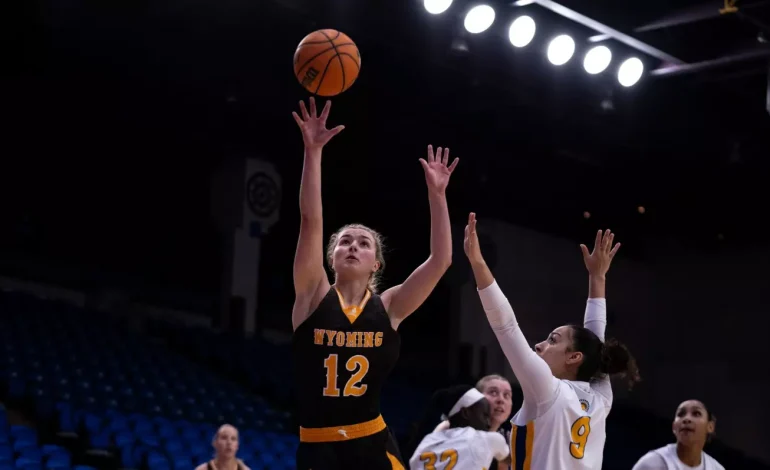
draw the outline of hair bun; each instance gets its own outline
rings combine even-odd
[[[608,338],[602,346],[601,357],[601,372],[611,375],[622,375],[627,377],[630,389],[636,381],[637,382],[641,380],[635,360],[625,345],[612,338]]]

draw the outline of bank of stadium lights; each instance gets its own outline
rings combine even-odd
[[[618,80],[621,85],[625,87],[629,87],[635,85],[640,80],[644,70],[644,66],[641,60],[635,57],[633,57],[624,61],[618,69]]]
[[[584,58],[583,65],[586,72],[593,75],[603,72],[610,64],[612,57],[612,53],[608,47],[601,45],[590,49]]]
[[[424,6],[427,11],[432,14],[440,14],[445,12],[452,4],[452,0],[424,0]]]
[[[495,18],[495,11],[490,5],[478,5],[470,9],[464,18],[464,28],[470,33],[477,34],[487,30],[493,23]]]
[[[470,34],[479,34],[490,28],[495,20],[495,11],[491,6],[484,4],[479,4],[470,9],[466,14],[464,20],[464,27]],[[574,39],[565,34],[561,34],[552,39],[547,48],[547,57],[554,66],[561,66],[569,62],[575,53],[576,47]],[[536,31],[535,21],[530,17],[525,15],[517,18],[512,22],[509,28],[509,40],[514,47],[523,48],[530,44],[534,38]],[[588,50],[583,59],[583,67],[586,72],[592,75],[600,74],[606,70],[612,62],[613,56],[611,50],[606,46],[600,45]],[[617,71],[618,82],[624,87],[630,87],[638,83],[644,72],[644,65],[639,58],[633,57],[623,61]],[[424,8],[430,13],[436,15],[446,12],[452,6],[453,0],[423,0]]]
[[[572,57],[575,51],[575,42],[569,35],[559,35],[550,41],[547,51],[547,57],[552,64],[556,66],[560,66],[566,64]]]
[[[533,40],[536,30],[536,26],[534,20],[528,16],[521,16],[514,20],[509,29],[509,39],[512,45],[519,48],[525,47]]]

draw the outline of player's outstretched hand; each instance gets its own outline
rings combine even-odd
[[[327,129],[326,125],[331,106],[331,101],[327,100],[319,117],[317,114],[317,110],[314,98],[310,97],[309,101],[310,111],[309,113],[306,107],[304,101],[300,101],[301,118],[296,112],[291,112],[302,133],[304,144],[307,149],[319,149],[328,143],[330,139],[339,133],[345,128],[342,124],[331,129]]]
[[[582,244],[580,246],[582,252],[585,265],[590,275],[595,276],[605,276],[615,255],[621,246],[619,242],[613,246],[614,236],[616,235],[608,229],[603,232],[600,229],[597,233],[593,250],[590,254],[588,248]]]
[[[427,159],[419,159],[425,173],[426,183],[429,190],[437,192],[444,192],[448,184],[451,175],[459,162],[459,158],[455,158],[450,165],[448,165],[449,157],[449,148],[442,149],[442,147],[438,147],[434,154],[433,146],[428,144],[427,153]]]
[[[476,213],[470,213],[469,215],[468,222],[465,228],[464,239],[464,251],[471,264],[479,264],[484,262],[480,247],[478,236],[476,229]]]

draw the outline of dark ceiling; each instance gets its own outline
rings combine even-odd
[[[427,15],[419,1],[305,0],[166,0],[144,1],[40,0],[27,3],[26,17],[18,25],[20,49],[9,61],[13,71],[2,90],[6,129],[3,187],[7,218],[16,228],[5,233],[5,250],[103,265],[114,258],[112,270],[125,270],[146,258],[145,267],[195,256],[216,260],[208,216],[208,179],[225,158],[245,151],[274,161],[285,177],[284,232],[292,239],[301,156],[300,139],[289,114],[305,94],[292,75],[291,58],[298,41],[311,30],[326,27],[342,29],[356,41],[363,56],[361,77],[351,89],[336,99],[331,120],[348,128],[329,148],[325,197],[348,215],[385,205],[375,224],[399,227],[413,204],[424,197],[417,160],[427,143],[450,146],[462,160],[449,192],[455,221],[471,210],[581,240],[598,226],[609,225],[624,233],[632,254],[650,255],[662,237],[676,239],[698,250],[770,242],[760,227],[766,201],[770,151],[770,117],[767,110],[767,57],[673,76],[647,77],[629,90],[618,86],[612,72],[590,77],[581,70],[580,58],[594,32],[537,5],[515,7],[508,2],[490,1],[499,13],[491,30],[471,38],[462,32],[462,16],[470,3],[457,0],[445,15]],[[718,15],[723,2],[579,0],[564,5],[691,63],[768,47],[759,39],[770,20],[768,1],[738,2],[738,14]],[[557,70],[545,60],[545,41],[558,31],[572,33],[578,44],[576,58]],[[524,10],[536,19],[539,33],[529,47],[516,51],[506,40],[507,24]],[[649,70],[666,65],[611,39],[606,41],[618,58],[638,54]],[[701,20],[641,33],[633,29],[666,18],[672,21]],[[450,47],[455,39],[467,40],[468,53],[458,53]],[[336,189],[337,184],[361,177],[354,191]]]

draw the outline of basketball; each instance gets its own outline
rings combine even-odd
[[[294,73],[301,85],[308,91],[314,94],[327,97],[337,95],[348,89],[357,78],[360,70],[361,58],[359,51],[355,43],[344,33],[331,29],[322,29],[307,35],[299,44],[294,55]]]

